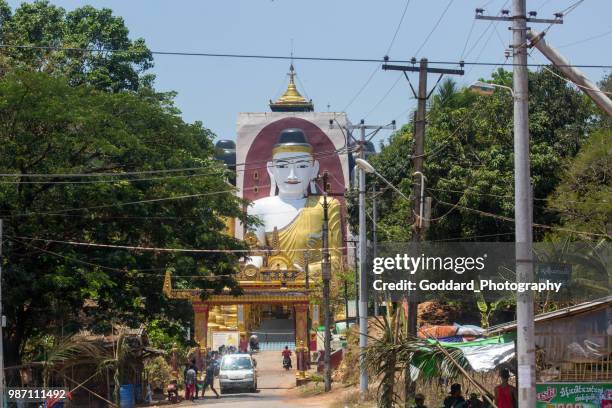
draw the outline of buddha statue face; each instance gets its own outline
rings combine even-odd
[[[291,128],[281,131],[278,141],[274,146],[272,154],[272,161],[267,163],[267,167],[271,180],[271,196],[275,196],[277,187],[279,197],[297,199],[307,196],[308,188],[311,188],[312,193],[316,193],[313,181],[317,176],[319,169],[319,164],[314,158],[312,153],[313,149],[307,140],[303,130],[296,128]]]
[[[301,198],[306,196],[312,181],[317,177],[319,169],[319,163],[315,160],[311,154],[304,152],[279,151],[274,154],[272,162],[268,162],[268,172],[273,182],[271,196],[275,193],[274,183],[278,189],[278,195],[282,197],[291,198]]]

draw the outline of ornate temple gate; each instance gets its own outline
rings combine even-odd
[[[310,340],[309,320],[310,304],[308,290],[305,286],[305,281],[299,279],[300,272],[283,270],[285,271],[274,270],[267,277],[265,272],[258,272],[258,280],[244,280],[243,274],[239,274],[239,282],[244,294],[237,296],[226,294],[211,295],[205,300],[201,300],[201,289],[176,289],[172,287],[171,272],[166,272],[164,280],[163,292],[168,298],[189,300],[192,304],[194,315],[194,339],[199,346],[199,355],[204,356],[208,345],[209,316],[213,307],[235,305],[243,310],[237,314],[242,314],[237,323],[237,327],[240,332],[241,342],[246,341],[249,328],[245,321],[248,319],[244,310],[245,306],[251,308],[257,305],[280,304],[293,307],[295,324],[295,349],[298,360],[296,376],[298,380],[304,379],[309,359],[308,357]],[[318,325],[318,318],[316,314],[312,320],[312,326]]]

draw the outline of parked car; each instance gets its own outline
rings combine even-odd
[[[252,358],[250,354],[230,354],[223,356],[220,366],[219,377],[220,391],[222,395],[230,390],[237,390],[235,389],[247,390],[251,392],[256,392],[257,388],[257,380],[256,361]]]

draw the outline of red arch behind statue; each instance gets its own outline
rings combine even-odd
[[[272,150],[277,141],[281,131],[288,128],[298,128],[303,130],[308,141],[313,146],[313,153],[320,166],[319,175],[328,170],[330,176],[328,180],[331,188],[331,193],[345,193],[345,182],[341,164],[338,153],[334,153],[336,149],[330,139],[318,126],[304,119],[293,117],[278,120],[265,126],[254,139],[247,153],[243,182],[241,187],[244,198],[252,201],[269,196],[270,192],[270,178],[266,168],[266,163],[272,160]],[[336,197],[344,205],[344,197],[338,196]]]

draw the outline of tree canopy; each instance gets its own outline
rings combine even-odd
[[[3,49],[4,58],[0,63],[5,69],[25,69],[65,76],[72,85],[89,84],[99,89],[112,91],[129,90],[136,91],[143,85],[150,87],[153,79],[152,75],[145,72],[153,66],[153,58],[143,39],[130,40],[128,30],[123,19],[113,15],[109,8],[97,9],[91,6],[80,7],[69,12],[46,1],[36,1],[32,3],[23,3],[12,13],[5,0],[0,0],[0,42],[5,45],[14,45]],[[35,47],[41,48],[20,48],[20,46]]]
[[[167,303],[161,293],[164,270],[174,269],[177,276],[202,276],[216,279],[187,279],[184,283],[218,292],[224,287],[236,288],[234,276],[238,255],[231,253],[187,253],[75,246],[53,241],[87,242],[140,247],[214,249],[241,249],[243,244],[225,234],[223,217],[242,217],[242,205],[226,180],[226,171],[214,158],[213,135],[199,123],[184,123],[174,107],[155,98],[146,98],[127,92],[111,93],[97,90],[91,85],[72,86],[67,79],[34,72],[12,72],[0,79],[0,173],[16,176],[2,178],[0,185],[0,217],[4,219],[5,244],[3,258],[4,311],[8,318],[7,345],[9,359],[19,359],[28,338],[38,333],[67,332],[83,327],[103,329],[112,323],[137,324],[162,314],[188,320],[190,315]],[[78,178],[62,175],[81,174]]]
[[[513,241],[514,194],[512,116],[512,98],[509,92],[498,89],[492,96],[477,96],[466,88],[458,89],[450,82],[442,82],[442,88],[432,99],[427,118],[425,173],[427,177],[427,195],[433,197],[432,220],[427,239],[471,239],[491,241]],[[546,70],[540,70],[529,74],[529,94],[532,181],[534,190],[534,217],[536,223],[548,225],[559,222],[559,212],[547,206],[547,198],[561,184],[562,168],[577,154],[593,128],[594,105],[580,92]],[[412,125],[406,125],[381,146],[381,152],[372,161],[381,174],[400,187],[408,195],[412,189],[411,164],[408,158],[412,153]],[[410,235],[407,220],[414,221],[409,204],[396,198],[389,189],[382,196],[379,213],[383,215],[379,225],[379,240],[406,240]],[[490,81],[508,86],[512,86],[512,74],[500,69],[492,74]],[[542,238],[547,230],[535,229],[536,238]]]

